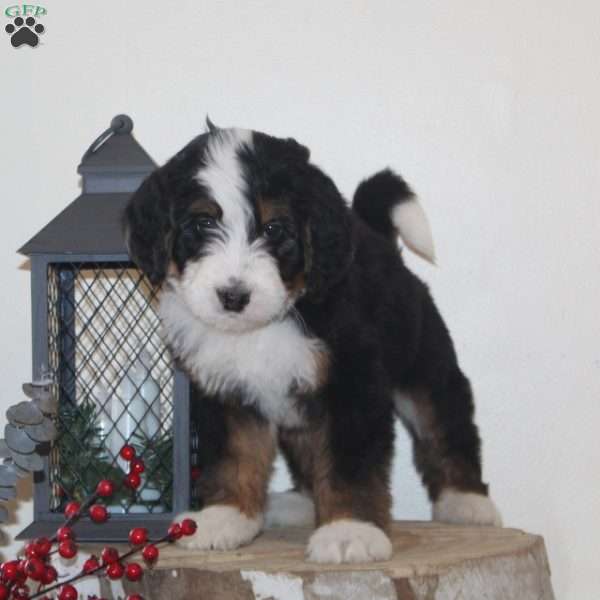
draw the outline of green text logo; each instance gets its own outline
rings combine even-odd
[[[39,17],[47,14],[47,10],[43,6],[35,5],[28,5],[24,4],[22,5],[14,5],[10,6],[5,9],[5,15],[10,18],[17,17],[23,17],[28,16]]]

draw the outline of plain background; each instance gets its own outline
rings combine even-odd
[[[600,346],[600,197],[600,7],[596,0],[359,1],[129,2],[90,0],[83,2],[46,2],[45,31],[40,47],[13,49],[3,30],[0,48],[2,81],[0,262],[1,412],[21,398],[20,384],[30,378],[30,322],[29,273],[15,250],[78,195],[77,165],[85,149],[116,113],[127,112],[134,118],[136,137],[157,161],[162,162],[202,129],[206,112],[219,126],[238,125],[297,138],[313,149],[313,159],[333,177],[348,198],[361,178],[386,165],[399,169],[417,191],[432,223],[440,266],[434,269],[409,256],[409,263],[428,281],[455,339],[462,365],[473,381],[484,445],[485,475],[508,525],[545,535],[557,599],[596,599],[600,583],[597,552],[600,512]],[[429,518],[429,505],[413,472],[406,436],[401,432],[394,472],[395,515],[399,518]],[[19,501],[11,535],[30,522],[31,503]],[[285,476],[279,473],[274,484],[284,486]]]

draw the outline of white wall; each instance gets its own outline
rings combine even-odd
[[[158,161],[163,161],[202,129],[206,112],[220,125],[234,124],[298,138],[312,148],[314,160],[326,169],[349,196],[360,177],[388,164],[400,170],[420,193],[434,229],[440,266],[437,270],[409,260],[428,281],[453,332],[463,366],[472,379],[478,398],[478,417],[484,440],[485,473],[508,524],[545,535],[558,599],[595,599],[600,583],[597,554],[599,528],[600,410],[600,249],[600,110],[600,7],[595,0],[563,1],[418,0],[201,2],[186,0],[171,3],[99,1],[71,2],[48,0],[42,46],[13,50],[6,35],[0,42],[2,85],[2,181],[0,333],[4,348],[0,367],[2,409],[20,399],[20,384],[30,377],[29,274],[15,250],[79,193],[75,168],[85,148],[118,111],[132,114],[138,139]],[[406,440],[401,438],[394,476],[397,517],[427,518],[429,507],[410,466]],[[20,501],[12,534],[28,522],[31,504]]]

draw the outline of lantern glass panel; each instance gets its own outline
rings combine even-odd
[[[81,500],[93,492],[99,479],[108,478],[121,482],[131,466],[118,455],[125,443],[134,446],[145,467],[137,494],[125,488],[110,500],[109,510],[114,513],[159,513],[172,511],[173,485],[173,396],[174,372],[171,357],[159,334],[159,321],[156,311],[156,291],[142,273],[130,263],[86,263],[51,263],[48,272],[48,314],[49,374],[54,382],[53,389],[59,400],[57,423],[60,435],[51,451],[49,463],[50,511],[61,512],[69,499]]]

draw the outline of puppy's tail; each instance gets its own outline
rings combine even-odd
[[[395,240],[399,236],[407,247],[427,261],[435,265],[435,256],[432,233],[429,223],[424,211],[413,192],[401,176],[388,169],[384,169],[359,184],[354,195],[352,207],[356,214],[375,231],[388,238]]]

